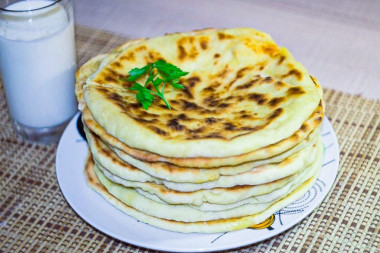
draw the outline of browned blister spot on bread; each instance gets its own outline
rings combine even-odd
[[[290,96],[298,96],[306,93],[305,92],[301,87],[291,87],[293,88],[289,88],[287,92],[287,95]]]
[[[299,70],[295,69],[291,69],[288,73],[282,76],[284,78],[291,76],[295,76],[296,77],[298,81],[302,80],[303,76],[302,74]]]
[[[279,51],[277,45],[268,43],[269,44],[264,44],[261,48],[262,52],[264,52],[266,54],[271,55],[269,56],[274,57],[279,54]]]
[[[224,139],[223,136],[222,137],[220,133],[213,132],[215,133],[211,133],[204,137],[207,138],[213,138],[220,139]]]
[[[151,50],[149,51],[148,52],[148,60],[146,61],[150,62],[154,62],[159,60],[163,60],[163,59],[162,55],[159,52]]]
[[[141,51],[146,51],[147,50],[147,46],[143,45],[137,47],[133,50],[138,52]]]
[[[112,68],[118,69],[122,68],[122,64],[119,62],[113,62],[111,65]]]
[[[213,124],[219,121],[217,120],[219,119],[217,119],[213,117],[209,117],[205,119],[206,124]]]
[[[183,90],[184,94],[188,97],[186,98],[193,99],[194,97],[190,89],[192,89],[186,86],[185,85]]]
[[[205,36],[204,37],[200,37],[199,40],[200,45],[201,49],[206,50],[208,48],[209,38]]]
[[[280,65],[286,60],[286,56],[285,55],[281,55],[277,62],[278,65]]]
[[[265,83],[270,83],[274,81],[274,78],[270,76],[268,76],[264,78],[262,82]]]
[[[118,94],[116,93],[111,93],[108,95],[108,99],[115,101],[118,103],[122,103],[123,101],[122,97]]]
[[[232,35],[221,32],[218,33],[218,38],[221,40],[229,39],[233,39],[235,37]]]
[[[244,67],[240,69],[236,72],[236,79],[239,79],[243,77],[246,73],[247,72],[251,70],[253,68],[251,67],[247,67],[249,66],[245,67]]]
[[[117,86],[120,85],[121,82],[120,78],[124,78],[127,76],[118,72],[123,70],[118,70],[122,67],[118,68],[113,68],[107,67],[96,77],[95,81],[100,84],[113,84]]]
[[[241,85],[236,86],[235,89],[241,90],[242,89],[248,89],[252,87],[254,87],[252,86],[260,80],[258,79],[254,79],[252,80],[251,80]]]
[[[187,79],[187,80],[190,86],[193,87],[198,83],[202,81],[201,80],[200,77],[196,76],[192,76]]]
[[[255,102],[260,105],[262,105],[267,102],[268,98],[267,100],[267,95],[265,94],[257,93],[253,93],[248,95],[248,99]]]
[[[178,40],[177,43],[177,49],[178,59],[181,61],[183,61],[187,59],[192,60],[196,58],[199,54],[198,45],[195,44],[195,38],[190,36],[188,37],[184,37]]]
[[[276,107],[280,104],[284,102],[286,100],[285,97],[274,97],[276,98],[272,98],[268,103],[269,106],[272,107]]]
[[[278,90],[279,90],[287,86],[284,82],[280,81],[276,81],[275,84],[275,89]]]
[[[203,109],[203,108],[196,104],[197,103],[186,101],[187,100],[182,100],[182,108],[184,111],[189,110],[196,110]]]
[[[300,130],[304,131],[304,132],[308,130],[308,125],[304,123],[304,125],[303,123],[300,129]]]
[[[120,60],[125,61],[132,61],[132,62],[136,60],[134,52],[128,52],[128,53],[120,57]]]
[[[268,118],[269,121],[272,121],[281,115],[284,111],[282,108],[279,108],[275,110]]]
[[[165,136],[169,134],[165,131],[160,129],[160,128],[152,126],[149,127],[153,130],[153,131],[159,135]]]
[[[185,126],[180,124],[177,119],[171,119],[167,124],[167,126],[175,131],[183,131],[185,128]]]

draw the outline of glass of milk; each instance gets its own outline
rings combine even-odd
[[[44,0],[0,0],[0,73],[10,114],[17,133],[24,139],[29,141],[46,143],[58,141],[61,134],[65,127],[77,110],[74,88],[76,64],[72,0],[60,0],[56,1]]]

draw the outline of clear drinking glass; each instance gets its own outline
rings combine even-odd
[[[76,63],[74,32],[73,9],[72,0],[60,0],[56,1],[44,0],[0,0],[0,72],[10,114],[17,133],[26,140],[46,143],[58,141],[60,136],[66,125],[77,110],[77,106],[74,91]]]

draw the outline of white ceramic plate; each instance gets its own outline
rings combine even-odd
[[[56,172],[59,185],[63,194],[71,206],[84,220],[97,229],[117,239],[134,245],[156,250],[186,252],[203,252],[225,250],[252,244],[274,236],[290,228],[302,220],[316,208],[323,200],[331,188],[337,175],[339,160],[339,149],[336,136],[329,121],[325,118],[322,127],[322,134],[325,153],[322,170],[316,183],[302,198],[277,212],[274,216],[274,221],[270,226],[263,229],[246,229],[232,232],[213,234],[204,234],[196,233],[186,234],[167,231],[139,222],[120,211],[105,200],[98,194],[87,186],[83,172],[85,160],[88,151],[86,143],[77,130],[77,122],[79,115],[76,115],[67,127],[59,143],[56,158]]]

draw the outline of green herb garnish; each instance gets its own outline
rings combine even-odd
[[[165,103],[170,110],[171,108],[168,102],[164,96],[164,88],[167,83],[171,85],[172,87],[180,89],[184,89],[183,85],[179,84],[179,78],[188,74],[188,72],[184,72],[179,68],[163,60],[159,60],[149,64],[141,68],[135,68],[129,71],[129,77],[120,79],[120,80],[124,81],[135,82],[129,89],[137,91],[136,97],[138,101],[142,104],[142,106],[146,111],[150,106],[154,99],[154,95],[160,97]],[[144,86],[136,82],[135,81],[141,77],[147,75],[148,73],[148,77],[146,80]],[[152,91],[146,87],[151,83],[156,91]]]

